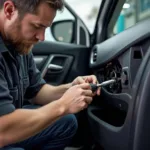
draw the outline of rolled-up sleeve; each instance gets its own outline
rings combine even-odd
[[[28,57],[28,68],[29,80],[30,84],[29,82],[29,87],[27,89],[25,94],[25,98],[30,99],[34,98],[40,90],[44,84],[46,84],[45,80],[43,79],[40,72],[37,68],[33,58],[33,54],[31,52]]]
[[[14,111],[15,110],[15,106],[13,104],[13,98],[10,94],[10,91],[9,91],[7,83],[5,78],[3,72],[0,71],[0,116],[2,116],[6,114],[8,114]]]

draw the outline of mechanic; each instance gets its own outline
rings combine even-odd
[[[78,77],[71,83],[58,86],[52,86],[46,83],[42,78],[40,73],[36,67],[31,50],[34,44],[44,40],[45,29],[51,25],[55,17],[58,10],[62,10],[64,6],[63,0],[0,0],[0,150],[12,150],[16,149],[21,150],[25,149],[29,150],[31,149],[38,150],[36,149],[49,150],[61,150],[68,145],[77,130],[77,121],[74,114],[88,107],[88,106],[92,101],[92,99],[95,94],[100,95],[100,89],[98,89],[96,93],[92,93],[89,83],[96,83],[97,79],[94,75],[88,76]],[[24,99],[30,100],[31,105],[23,106]]]

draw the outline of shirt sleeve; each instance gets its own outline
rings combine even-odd
[[[6,114],[8,114],[14,111],[15,110],[15,106],[13,104],[13,98],[10,94],[10,90],[8,89],[8,85],[6,80],[2,71],[0,69],[0,116],[2,116]]]
[[[40,72],[37,68],[33,58],[33,54],[31,52],[28,57],[28,66],[29,82],[30,82],[29,86],[26,91],[25,96],[26,99],[31,99],[35,97],[40,90],[44,84],[46,84],[45,80],[43,79]]]

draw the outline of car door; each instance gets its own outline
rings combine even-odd
[[[146,85],[144,81],[148,81],[146,77],[148,65],[150,39],[149,26],[150,22],[149,17],[149,3],[144,1],[136,0],[131,1],[130,7],[131,8],[121,14],[122,7],[129,7],[125,1],[111,0],[105,0],[107,1],[102,1],[99,10],[99,14],[93,34],[90,34],[86,26],[71,8],[66,3],[66,7],[73,16],[68,19],[57,21],[53,25],[51,29],[47,29],[47,37],[51,37],[54,41],[45,41],[37,44],[33,49],[34,58],[37,65],[47,83],[55,85],[71,82],[75,77],[90,74],[95,74],[100,82],[102,82],[113,78],[118,79],[116,83],[102,88],[101,95],[100,97],[95,97],[92,104],[88,108],[87,110],[81,112],[80,115],[77,114],[79,125],[79,130],[75,139],[75,141],[79,146],[84,145],[84,149],[93,149],[100,146],[105,150],[140,150],[141,147],[149,144],[140,138],[147,134],[146,133],[147,126],[144,126],[146,122],[145,118],[145,114],[149,109],[146,107],[148,103],[144,102],[142,95],[142,92],[146,91]],[[133,22],[133,14],[135,14],[135,18],[139,18],[141,22],[136,25]],[[62,25],[66,27],[64,29],[68,35],[61,33]],[[125,30],[125,24],[128,26],[133,25],[133,27]],[[136,11],[140,12],[138,17],[133,8],[138,8]],[[125,23],[125,16],[130,20],[128,24]],[[49,30],[52,30],[52,34],[49,36]],[[146,127],[143,133],[142,131],[142,127]],[[141,109],[141,101],[143,101],[143,106]],[[147,96],[144,101],[148,100]],[[145,74],[144,78],[141,77]]]
[[[145,15],[146,13],[150,13],[150,4],[143,1],[135,1],[126,1],[126,3],[122,1],[107,1],[109,5],[105,6],[110,10],[105,9],[101,14],[98,21],[95,40],[96,45],[92,48],[89,65],[92,71],[97,77],[100,83],[101,82],[114,78],[117,82],[108,86],[102,87],[101,96],[95,98],[92,104],[88,108],[88,117],[93,137],[96,145],[100,145],[104,150],[133,150],[150,149],[150,146],[148,138],[150,134],[149,125],[149,78],[149,71],[150,35],[150,31],[149,27],[150,23],[150,15]],[[136,18],[136,21],[132,24],[131,20],[133,16]],[[128,10],[122,9],[123,11],[120,13],[121,7],[128,7]],[[117,24],[114,28],[115,20],[118,18]],[[125,24],[128,29],[125,30],[124,26]],[[129,23],[132,27],[128,28]],[[101,20],[105,19],[106,23]],[[118,13],[121,16],[118,17]],[[121,27],[119,26],[124,23]]]

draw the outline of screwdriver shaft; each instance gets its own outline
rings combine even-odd
[[[105,86],[116,82],[116,80],[114,79],[110,79],[112,80],[105,81],[100,84],[97,84],[97,87]]]

